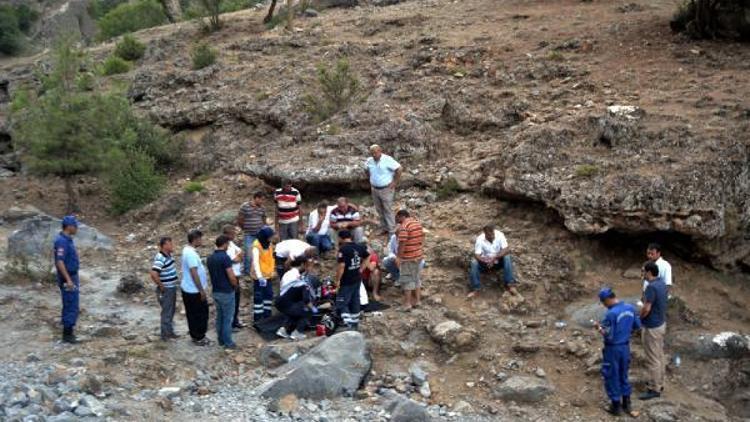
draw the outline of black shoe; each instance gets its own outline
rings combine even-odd
[[[79,342],[74,334],[65,334],[67,335],[63,335],[62,341],[65,343],[72,344],[76,344]]]
[[[619,416],[622,414],[621,403],[620,401],[611,401],[610,405],[606,410],[608,413],[614,416]]]
[[[632,413],[632,409],[631,398],[628,394],[628,396],[623,396],[622,399],[622,409],[626,414],[630,415]]]
[[[234,324],[233,323],[232,328],[234,328],[241,329],[246,327],[246,325],[241,322],[238,322]]]
[[[661,393],[651,389],[649,389],[644,393],[638,396],[639,400],[650,400],[655,398],[659,398],[661,395]]]

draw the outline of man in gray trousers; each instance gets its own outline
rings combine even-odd
[[[157,285],[156,290],[157,298],[161,307],[161,339],[165,341],[179,336],[175,334],[173,327],[173,318],[175,313],[177,284],[178,279],[175,261],[172,255],[174,248],[172,239],[168,237],[162,237],[159,242],[159,250],[154,259],[150,273],[151,280]]]
[[[372,156],[367,159],[366,164],[366,169],[371,186],[371,192],[374,205],[379,215],[380,219],[381,230],[380,234],[389,236],[395,233],[396,226],[393,208],[393,204],[395,191],[402,173],[402,166],[394,159],[390,156],[382,152],[382,148],[378,145],[374,143],[369,149]]]

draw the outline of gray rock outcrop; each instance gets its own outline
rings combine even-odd
[[[536,377],[520,376],[513,376],[496,387],[493,392],[493,397],[501,400],[518,402],[523,403],[534,403],[542,401],[548,396],[554,393],[554,387],[545,379]]]
[[[283,366],[277,371],[279,378],[261,387],[261,396],[276,400],[291,394],[299,398],[318,400],[343,396],[351,396],[361,385],[365,376],[369,373],[372,363],[369,350],[366,345],[363,335],[358,332],[349,331],[340,333],[330,337],[301,357]]]
[[[33,261],[48,259],[51,264],[52,251],[54,239],[61,230],[61,220],[45,214],[40,214],[22,222],[20,228],[12,233],[8,238],[8,245],[7,254],[9,258],[21,258]],[[81,223],[77,235],[73,238],[79,252],[102,251],[113,251],[113,243],[111,239],[94,228]]]

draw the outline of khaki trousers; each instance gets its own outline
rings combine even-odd
[[[642,331],[642,341],[645,352],[650,378],[649,388],[655,391],[660,392],[663,387],[666,364],[664,350],[664,339],[666,331],[666,322],[657,328],[644,328]]]
[[[395,215],[393,210],[393,206],[395,190],[391,188],[376,189],[372,186],[371,192],[374,205],[380,217],[380,221],[381,229],[388,231],[389,235],[395,233],[396,224],[395,221]]]

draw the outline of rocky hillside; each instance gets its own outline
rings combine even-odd
[[[101,79],[104,86],[126,86],[129,99],[143,114],[185,139],[185,167],[173,173],[162,200],[115,219],[101,205],[107,194],[95,178],[80,181],[83,220],[113,238],[114,251],[86,251],[81,331],[86,345],[75,349],[56,344],[59,297],[51,285],[23,283],[23,274],[12,273],[0,287],[1,333],[30,341],[2,347],[1,415],[20,420],[28,416],[217,420],[225,418],[257,420],[605,420],[600,406],[605,399],[598,371],[600,341],[587,325],[601,310],[592,293],[605,281],[625,297],[638,297],[645,241],[662,240],[675,270],[675,301],[670,309],[668,354],[681,356],[681,365],[670,364],[666,398],[639,406],[645,420],[741,420],[750,416],[748,326],[750,247],[750,183],[747,164],[750,135],[750,50],[743,44],[692,41],[669,32],[672,1],[413,0],[363,3],[351,8],[319,8],[296,20],[291,33],[261,25],[263,11],[244,11],[222,16],[225,27],[209,36],[191,21],[137,32],[148,51],[129,74]],[[316,362],[323,346],[319,339],[300,345],[266,342],[249,329],[238,334],[238,353],[195,348],[183,340],[166,344],[157,341],[157,303],[142,286],[155,240],[165,233],[181,240],[186,229],[202,226],[211,237],[253,189],[269,188],[288,176],[301,188],[307,205],[345,193],[361,203],[368,218],[374,218],[361,166],[370,143],[379,143],[406,166],[398,203],[415,211],[428,231],[425,307],[406,316],[391,309],[366,317],[353,361],[350,376],[362,386],[345,399],[324,393],[268,396],[269,386],[309,388],[284,372],[307,367],[293,361]],[[20,166],[6,119],[11,94],[34,76],[34,63],[1,62],[0,199],[6,205],[33,205],[49,214],[60,215],[65,204],[60,181],[29,178]],[[486,222],[498,223],[511,242],[523,300],[503,294],[488,278],[478,299],[466,300],[466,267],[472,240]],[[316,68],[346,57],[362,88],[352,105],[319,124],[305,107],[306,95],[317,95]],[[30,230],[49,218],[16,209],[3,214],[0,240],[12,239],[14,229]],[[189,51],[200,40],[219,50],[217,64],[193,71]],[[636,341],[632,374],[637,388],[643,387],[643,350]],[[90,48],[95,62],[110,54],[112,43]],[[203,183],[203,192],[185,192],[186,178]],[[384,296],[394,306],[400,298],[397,289],[389,287]],[[135,289],[116,290],[122,278]],[[178,314],[178,330],[185,332],[184,317]]]

